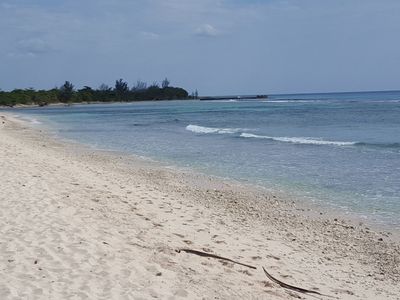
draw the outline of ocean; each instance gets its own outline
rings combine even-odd
[[[11,111],[20,117],[31,121],[34,126],[47,126],[60,137],[84,143],[100,149],[115,150],[148,157],[170,165],[192,169],[201,172],[254,184],[273,190],[284,191],[295,199],[340,210],[345,214],[354,215],[367,221],[400,230],[400,92],[363,92],[358,93],[301,94],[293,95],[273,95],[264,101],[231,100],[223,101],[188,101],[144,102],[121,104],[109,104],[75,105],[68,107],[51,107],[15,109]]]

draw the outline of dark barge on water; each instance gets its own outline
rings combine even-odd
[[[201,96],[200,95],[199,100],[208,100],[206,101],[213,100],[261,100],[266,99],[269,97],[266,95],[235,95],[233,96]]]

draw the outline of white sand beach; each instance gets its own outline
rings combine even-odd
[[[321,215],[276,194],[268,193],[239,184],[189,172],[164,168],[155,163],[130,156],[98,151],[58,140],[0,111],[0,299],[260,299],[400,299],[400,244],[388,233],[371,230],[365,225],[343,220],[341,216]],[[272,275],[285,283],[316,291],[328,296],[301,293],[284,288],[267,278],[262,267]],[[183,247],[225,257],[257,268],[253,269],[227,261],[175,251]]]

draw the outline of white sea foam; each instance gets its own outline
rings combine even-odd
[[[241,100],[231,99],[227,99],[225,100],[202,100],[202,102],[213,103],[221,103],[234,102],[238,102]]]
[[[34,118],[31,118],[30,120],[31,124],[33,124],[37,125],[38,124],[43,124],[41,122]]]
[[[191,124],[187,126],[186,129],[187,130],[197,133],[210,134],[210,133],[219,134],[233,134],[241,131],[244,129],[238,128],[219,128],[205,127]]]
[[[207,127],[196,125],[189,124],[185,129],[196,133],[211,134],[231,134],[240,133],[240,137],[245,138],[263,139],[281,142],[297,144],[314,145],[319,145],[342,146],[353,146],[359,143],[355,142],[329,141],[321,139],[306,137],[293,137],[277,136],[257,135],[257,134],[242,132],[247,129],[241,128],[225,128]]]
[[[22,116],[17,114],[13,114],[13,117],[18,119],[30,122],[31,124],[38,125],[43,123],[41,122],[35,118],[26,116]]]
[[[261,102],[278,103],[311,103],[322,102],[329,103],[329,100],[274,100],[273,99],[269,100],[261,101]]]
[[[332,141],[327,141],[325,140],[306,137],[278,137],[266,136],[258,135],[247,133],[242,133],[240,136],[244,138],[248,138],[267,139],[276,141],[292,143],[299,144],[325,145],[344,146],[348,146],[355,145],[358,143],[354,142]]]
[[[208,134],[231,134],[240,133],[240,137],[245,138],[266,139],[275,141],[291,143],[298,144],[321,145],[344,146],[350,146],[357,145],[357,142],[333,141],[307,137],[275,137],[271,136],[259,135],[243,132],[243,131],[247,129],[241,128],[223,128],[207,127],[189,124],[185,129],[195,133]]]
[[[30,122],[31,124],[38,125],[43,123],[41,122],[35,118],[31,117],[21,117],[20,119]]]

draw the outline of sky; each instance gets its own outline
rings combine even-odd
[[[103,83],[113,86],[116,79],[123,78],[131,86],[139,79],[151,83],[168,77],[172,85],[184,87],[190,92],[197,89],[200,95],[253,94],[347,91],[400,90],[400,0],[173,0],[0,0],[0,90],[31,87],[45,89],[61,85],[68,79],[78,88],[86,85],[96,87]]]

